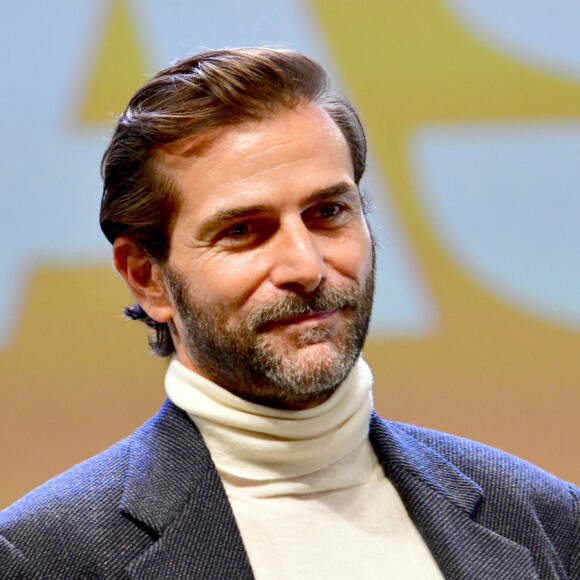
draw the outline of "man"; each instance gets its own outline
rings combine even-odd
[[[162,71],[137,92],[121,117],[103,161],[104,192],[100,225],[113,246],[114,263],[138,302],[125,310],[131,318],[143,320],[154,330],[152,349],[162,356],[174,355],[165,380],[169,400],[155,417],[127,439],[33,491],[0,515],[0,570],[2,578],[312,578],[531,579],[580,578],[580,501],[578,489],[512,456],[457,437],[383,420],[372,412],[370,371],[360,356],[370,318],[373,290],[374,249],[359,185],[367,161],[364,133],[353,107],[331,90],[324,71],[310,59],[290,50],[234,49],[201,53]]]

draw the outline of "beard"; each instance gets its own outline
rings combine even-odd
[[[272,303],[258,306],[238,319],[232,319],[224,306],[197,301],[189,293],[186,280],[180,273],[166,265],[164,269],[164,277],[183,326],[184,336],[180,337],[187,354],[205,376],[234,394],[252,402],[278,408],[296,409],[314,406],[327,399],[351,371],[359,356],[367,336],[372,308],[374,289],[374,250],[372,271],[362,283],[340,288],[322,284],[312,293],[294,292]],[[282,338],[282,345],[275,346],[281,339],[275,336],[276,324],[304,315],[320,313],[336,310],[330,317],[341,316],[339,324],[328,324],[324,320],[317,326],[298,329]],[[325,353],[305,352],[309,346],[325,342],[328,346]]]

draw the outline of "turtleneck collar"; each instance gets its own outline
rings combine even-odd
[[[372,406],[372,374],[367,364],[360,357],[352,371],[329,399],[316,407],[303,410],[284,410],[272,408],[246,401],[185,367],[174,358],[170,364],[166,377],[166,391],[172,402],[188,413],[200,430],[218,470],[222,476],[262,481],[301,477],[321,470],[341,460],[362,444],[368,438],[368,427]]]

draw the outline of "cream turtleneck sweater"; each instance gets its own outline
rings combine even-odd
[[[372,404],[372,376],[369,368],[361,358],[350,374],[329,399],[317,407],[299,411],[274,409],[246,401],[186,368],[174,359],[170,364],[166,378],[167,393],[172,402],[188,413],[199,429],[222,479],[256,578],[260,580],[297,579],[404,579],[439,580],[443,578],[425,543],[409,516],[396,490],[385,476],[368,439],[368,427]]]

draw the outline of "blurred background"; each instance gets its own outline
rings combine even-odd
[[[376,408],[385,416],[462,435],[513,452],[570,481],[580,484],[580,260],[580,4],[575,0],[489,0],[249,0],[243,2],[182,0],[28,0],[0,6],[1,89],[0,218],[0,509],[51,476],[124,437],[155,412],[164,399],[163,377],[167,362],[148,354],[145,329],[124,320],[120,311],[131,298],[111,266],[110,249],[97,225],[101,190],[98,167],[115,119],[134,90],[168,62],[204,47],[276,44],[297,48],[320,61],[361,112],[370,140],[371,164],[365,187],[376,199],[372,222],[381,248],[373,331],[364,353],[374,371]]]

